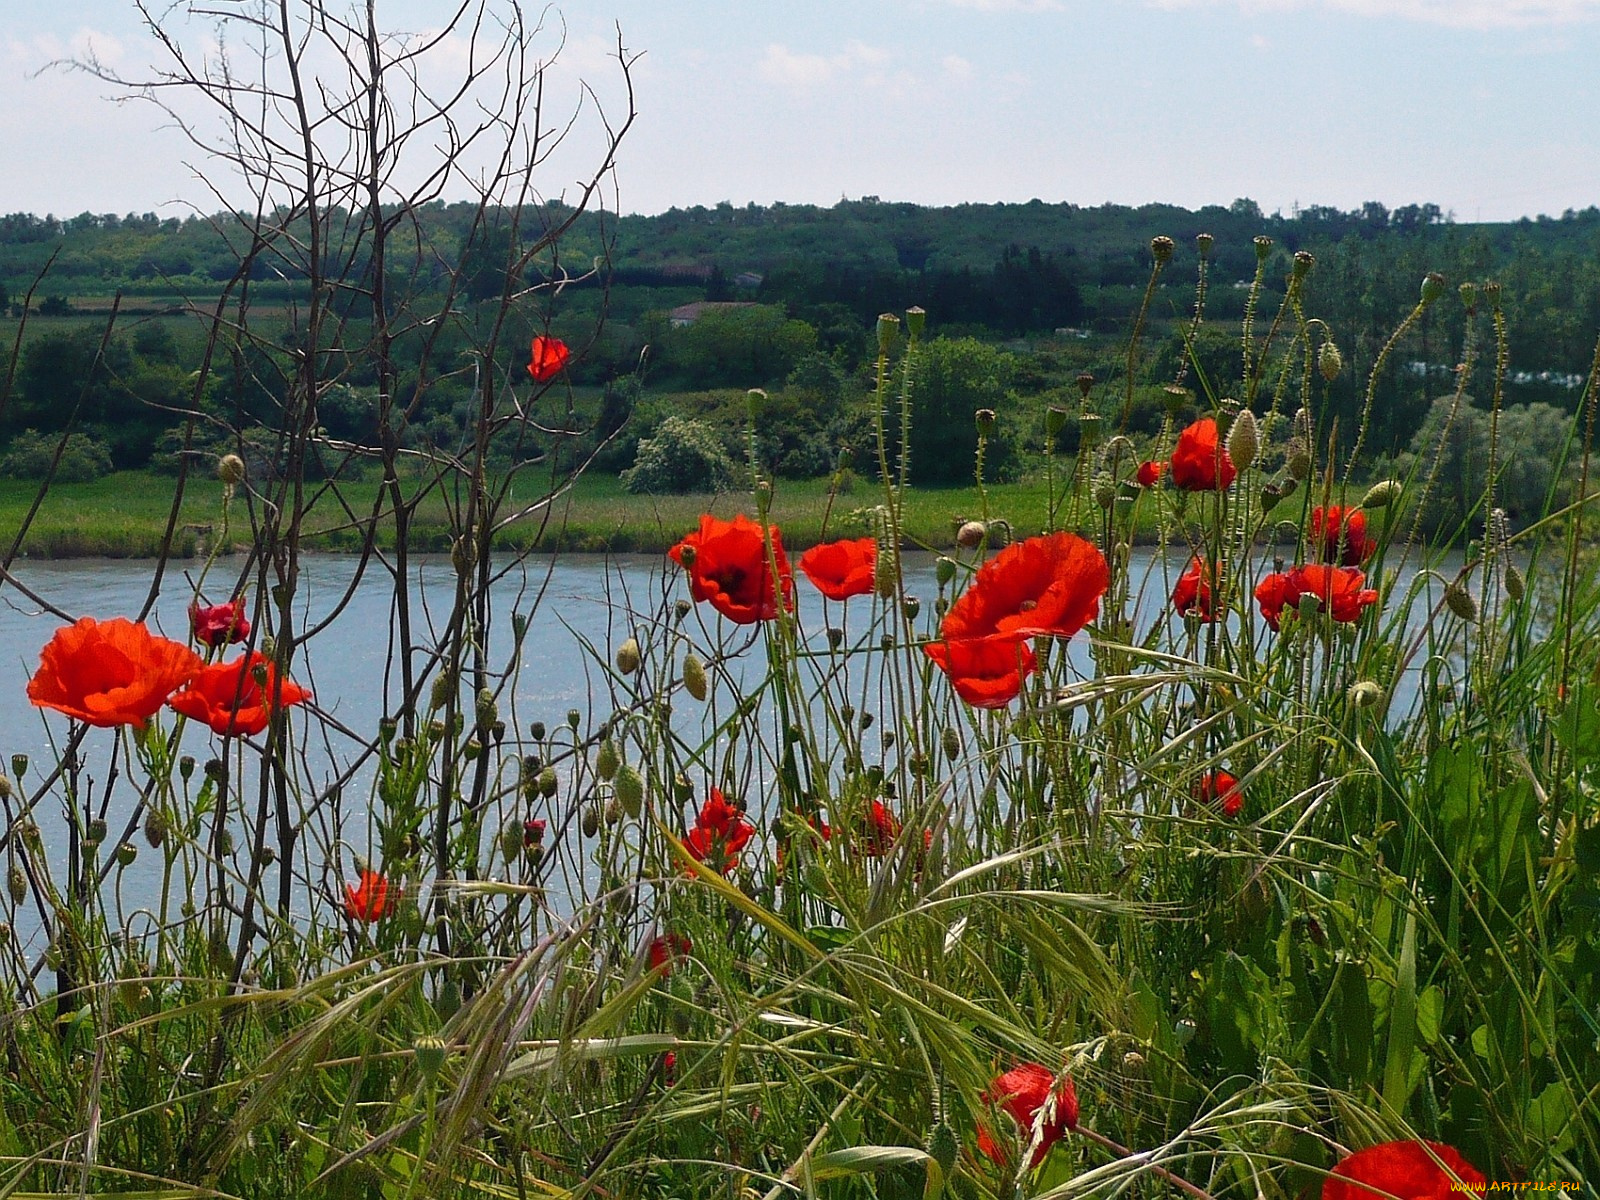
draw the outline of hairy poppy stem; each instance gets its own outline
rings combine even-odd
[[[1210,1193],[1153,1162],[1143,1161],[1142,1165],[1153,1174],[1198,1200],[1214,1200]],[[1088,1128],[1081,1125],[1073,1132],[1101,1146],[1122,1159],[1139,1161],[1147,1159],[1149,1152],[1135,1152]]]

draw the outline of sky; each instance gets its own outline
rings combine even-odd
[[[728,201],[830,204],[867,195],[934,205],[1000,201],[1204,205],[1250,197],[1268,212],[1318,205],[1435,203],[1460,221],[1511,220],[1600,202],[1600,0],[803,0],[570,0],[525,11],[541,22],[534,48],[551,62],[544,84],[547,118],[578,113],[571,135],[535,176],[541,196],[569,196],[596,164],[602,140],[594,100],[616,121],[623,110],[618,40],[632,61],[636,119],[620,146],[605,205],[630,213]],[[158,108],[60,61],[89,53],[127,79],[146,79],[172,64],[130,0],[7,0],[0,45],[0,212],[210,212],[241,199],[228,166],[188,140]],[[201,0],[145,0],[167,34],[195,57],[217,46],[216,21],[188,14]],[[415,35],[431,31],[462,0],[377,0],[380,24]],[[166,94],[207,137],[220,129],[200,98]],[[462,40],[441,45],[436,81],[465,60]],[[248,10],[260,0],[205,0],[211,10]],[[433,147],[417,145],[414,165],[425,168]]]

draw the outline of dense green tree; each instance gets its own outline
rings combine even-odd
[[[668,332],[663,350],[666,367],[691,386],[734,386],[755,387],[783,379],[801,356],[816,348],[816,332],[805,322],[788,318],[782,309],[771,305],[744,305],[707,311],[691,324]]]
[[[911,406],[910,473],[914,482],[948,484],[973,478],[978,437],[975,416],[982,409],[1005,415],[987,447],[985,469],[987,478],[1004,478],[1016,469],[1018,448],[1012,431],[1017,417],[1009,390],[1017,368],[1014,355],[971,337],[934,339],[920,346],[911,361]]]

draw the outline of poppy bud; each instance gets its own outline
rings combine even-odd
[[[683,663],[682,678],[685,689],[697,701],[705,702],[708,692],[708,676],[702,660],[696,654],[691,653],[686,655]]]
[[[170,824],[163,811],[153,806],[147,809],[143,824],[143,831],[147,841],[152,848],[160,848],[165,840]]]
[[[442,739],[445,735],[448,729],[442,720],[434,720],[429,723],[428,728],[428,733],[431,738],[436,741]]]
[[[524,848],[541,845],[544,838],[548,822],[541,818],[529,818],[522,822],[521,830],[522,836],[522,844]]]
[[[1270,253],[1273,245],[1273,240],[1265,235],[1256,235],[1253,240],[1255,252],[1258,261],[1264,261]]]
[[[1362,680],[1351,685],[1347,692],[1347,701],[1353,708],[1370,708],[1381,702],[1383,690],[1379,684],[1370,680]]]
[[[481,755],[483,747],[481,742],[474,738],[467,740],[463,747],[463,753],[465,760],[469,762],[474,761]]]
[[[475,717],[480,728],[486,728],[493,725],[498,718],[497,705],[493,690],[485,688],[480,690],[476,698],[475,709]]]
[[[1311,456],[1305,444],[1297,440],[1292,440],[1289,445],[1286,458],[1286,468],[1290,478],[1297,482],[1307,477],[1311,469]]]
[[[678,556],[682,566],[687,570],[693,567],[697,557],[696,548],[692,545],[684,543],[679,545],[679,552]]]
[[[116,848],[116,859],[120,866],[125,868],[132,865],[137,857],[138,851],[136,845],[131,842],[123,842]]]
[[[1310,252],[1303,250],[1295,251],[1293,256],[1292,275],[1297,280],[1305,278],[1315,264],[1315,258]]]
[[[942,748],[947,758],[953,761],[958,758],[961,751],[961,741],[959,733],[954,727],[947,726],[943,731],[941,737]]]
[[[29,764],[29,756],[21,753],[14,753],[11,757],[11,767],[12,773],[19,781],[26,775]]]
[[[986,438],[993,435],[997,418],[997,415],[993,409],[985,408],[979,408],[974,415],[976,428],[980,437]]]
[[[680,598],[674,605],[674,616],[675,622],[680,623],[692,610],[692,605],[686,600]],[[685,547],[685,552],[688,553],[690,548]]]
[[[893,650],[894,645],[894,638],[892,634],[888,633],[884,633],[880,638],[880,648],[885,651]]]
[[[263,865],[268,866],[272,865],[276,860],[276,851],[274,847],[270,845],[263,845],[261,853],[261,861]]]
[[[606,804],[603,811],[603,818],[607,826],[613,827],[619,823],[623,816],[623,808],[617,797],[613,796]]]
[[[1477,621],[1479,613],[1477,601],[1465,585],[1459,580],[1454,580],[1445,588],[1444,599],[1448,608],[1464,621],[1469,623]]]
[[[948,1176],[956,1161],[959,1151],[956,1135],[947,1123],[941,1121],[933,1130],[929,1138],[927,1149],[929,1155],[939,1166],[944,1175]]]
[[[919,306],[913,306],[906,311],[906,325],[910,336],[914,339],[921,336],[926,321],[926,311]]]
[[[219,457],[217,470],[218,478],[229,488],[236,486],[244,480],[246,471],[245,465],[240,456],[231,453]]]
[[[1318,356],[1318,366],[1325,381],[1333,383],[1340,373],[1343,365],[1341,352],[1331,338],[1323,342],[1319,349]]]
[[[1053,439],[1058,436],[1064,427],[1070,414],[1066,409],[1055,405],[1051,405],[1047,407],[1045,418],[1045,424],[1047,435]]]
[[[589,805],[584,810],[581,820],[581,830],[584,836],[592,838],[597,835],[599,827],[600,817],[598,810],[595,805]]]
[[[1262,487],[1259,496],[1260,504],[1263,514],[1269,513],[1280,503],[1284,496],[1282,489],[1277,484],[1269,483]]]
[[[27,899],[28,885],[25,873],[19,866],[13,864],[10,868],[8,874],[8,888],[9,894],[14,904],[21,904]]]
[[[869,712],[865,712],[860,715],[859,726],[864,731],[872,726],[875,719],[873,714]]]
[[[1397,501],[1402,493],[1403,487],[1399,481],[1390,479],[1377,482],[1368,489],[1361,503],[1361,508],[1372,509],[1387,507]]]
[[[1440,272],[1429,272],[1422,282],[1420,290],[1420,300],[1422,305],[1429,305],[1435,302],[1443,294],[1446,280]]]
[[[576,732],[581,722],[582,716],[580,712],[577,708],[570,708],[566,715],[566,720],[569,728]]]
[[[25,818],[20,824],[20,835],[25,844],[35,850],[39,849],[42,843],[42,838],[38,825],[30,818]]]
[[[538,789],[541,796],[547,799],[552,798],[556,793],[559,787],[558,775],[553,767],[547,766],[539,774]]]
[[[524,640],[529,624],[528,614],[514,611],[511,615],[511,625],[515,644],[520,644]]]
[[[876,554],[874,566],[874,589],[878,597],[888,600],[894,596],[897,588],[896,555],[888,553]]]
[[[982,543],[987,532],[986,527],[981,521],[966,521],[959,526],[956,535],[957,546],[967,549],[974,549]]]
[[[631,675],[639,669],[641,658],[640,646],[636,638],[628,637],[619,647],[616,653],[616,664],[620,672],[624,675]]]
[[[445,707],[453,692],[456,685],[452,673],[448,671],[441,671],[435,678],[430,689],[429,708],[430,712],[437,711]]]
[[[615,777],[620,765],[620,756],[614,744],[610,738],[605,738],[600,743],[595,761],[596,772],[602,780],[610,781]]]
[[[1115,482],[1109,474],[1102,472],[1095,477],[1093,493],[1097,504],[1103,509],[1110,508],[1116,497],[1116,487]]]
[[[463,577],[470,575],[476,563],[476,547],[471,537],[463,534],[453,542],[451,550],[451,563],[457,575]]]
[[[954,578],[956,571],[956,562],[947,556],[939,556],[935,562],[937,584],[941,589],[949,584]]]
[[[103,818],[93,818],[89,822],[84,834],[84,841],[86,845],[95,846],[101,844],[107,836],[107,824]]]
[[[1508,564],[1505,570],[1505,585],[1508,596],[1515,603],[1520,603],[1526,594],[1526,581],[1521,571],[1513,564]]]
[[[1157,236],[1151,239],[1150,246],[1151,252],[1157,263],[1164,264],[1171,259],[1176,245],[1171,238],[1166,236]]]
[[[636,819],[641,814],[644,791],[644,781],[637,769],[630,764],[623,764],[618,771],[614,786],[616,798],[629,816]]]
[[[1254,463],[1259,447],[1259,438],[1257,422],[1251,410],[1245,408],[1236,417],[1229,432],[1227,451],[1237,470],[1245,470]]]
[[[770,480],[764,479],[758,479],[755,484],[753,490],[755,498],[760,508],[764,511],[770,506],[772,491],[772,484]]]
[[[890,313],[884,313],[878,317],[876,330],[879,355],[887,355],[892,351],[898,336],[900,321],[898,317]]]
[[[14,792],[13,786],[9,778],[4,775],[0,775],[0,800],[8,800],[13,796]]]
[[[1083,398],[1087,399],[1095,381],[1095,377],[1090,373],[1086,372],[1082,372],[1075,376],[1075,382]]]

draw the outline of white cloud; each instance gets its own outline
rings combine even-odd
[[[1600,16],[1600,0],[1146,0],[1153,7],[1167,9],[1230,6],[1247,13],[1283,11],[1319,8],[1365,17],[1398,19],[1471,30],[1515,29],[1565,25],[1594,20]],[[1002,2],[1006,0],[972,0],[976,3]]]
[[[947,0],[954,7],[965,8],[987,13],[1015,12],[1028,13],[1063,11],[1064,5],[1058,0]]]
[[[759,67],[760,74],[770,82],[800,90],[810,90],[829,84],[839,76],[866,70],[869,80],[883,78],[875,69],[886,63],[890,57],[886,51],[852,40],[840,52],[830,55],[798,53],[779,43],[769,44]]]
[[[955,80],[962,81],[970,80],[974,74],[974,69],[970,61],[958,55],[952,54],[945,56],[940,62],[947,76]]]

